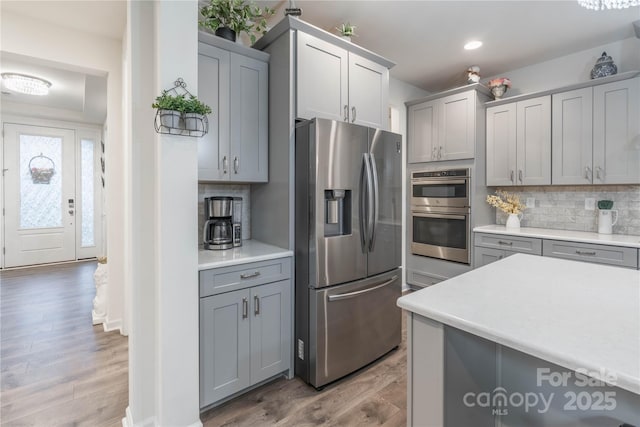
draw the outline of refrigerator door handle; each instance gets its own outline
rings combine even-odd
[[[375,244],[376,236],[376,228],[378,224],[379,216],[379,186],[377,170],[373,153],[369,153],[369,160],[370,168],[372,172],[372,187],[373,189],[370,193],[370,198],[372,199],[372,203],[373,211],[371,217],[371,222],[369,228],[370,235],[369,238],[369,252],[373,252]]]
[[[395,274],[392,278],[376,286],[357,291],[334,295],[328,295],[327,298],[329,302],[341,300],[351,298],[373,291],[388,285],[392,283],[399,277]]]
[[[370,251],[371,241],[373,234],[374,212],[375,208],[374,197],[374,183],[373,172],[371,166],[370,157],[370,153],[364,153],[364,157],[366,169],[367,186],[366,203],[366,232],[367,234],[365,251]]]
[[[361,173],[360,180],[360,190],[359,211],[360,227],[361,247],[363,252],[365,252],[368,244],[367,237],[368,239],[368,229],[364,219],[366,214],[366,205],[365,205],[367,196],[368,182],[367,176],[369,171],[368,170],[367,162],[366,153],[364,153],[362,159]]]

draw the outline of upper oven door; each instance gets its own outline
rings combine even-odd
[[[469,177],[461,177],[459,178],[424,178],[412,179],[412,206],[455,207],[470,207],[469,196]]]

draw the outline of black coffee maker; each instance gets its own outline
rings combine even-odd
[[[204,249],[218,250],[229,249],[233,248],[233,197],[209,197],[204,199],[204,214],[205,222],[203,232],[203,237]]]

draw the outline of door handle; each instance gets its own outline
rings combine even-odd
[[[598,166],[595,168],[596,172],[596,178],[600,180],[603,180],[604,174],[604,170]],[[601,173],[602,171],[602,175],[601,177]]]
[[[234,173],[237,174],[239,169],[239,161],[237,155],[234,159]]]
[[[592,176],[592,173],[590,168],[587,164],[585,167],[585,179],[590,180],[591,180],[590,176]]]
[[[349,112],[348,105],[345,104],[344,107],[343,112],[344,110],[344,121],[349,121]]]
[[[510,173],[510,180],[513,184],[514,182],[514,170],[511,170]]]
[[[520,169],[518,173],[518,175],[520,183],[523,183],[523,171]]]
[[[379,289],[388,285],[392,283],[399,277],[395,274],[392,278],[379,285],[370,288],[357,291],[334,295],[330,295],[327,297],[329,302],[341,300],[351,298]]]
[[[360,227],[361,247],[364,254],[368,243],[367,239],[368,237],[368,228],[365,219],[365,215],[367,215],[367,210],[365,204],[367,200],[368,182],[367,176],[369,172],[367,164],[367,153],[363,153],[362,160],[360,182],[360,190],[359,211]]]
[[[352,107],[351,112],[352,110],[352,118],[351,122],[354,123],[356,119],[356,107],[354,107],[356,106]]]
[[[444,147],[440,146],[439,147],[438,154],[438,158],[439,160],[442,159],[442,148]]]
[[[596,254],[596,252],[594,251],[584,251],[576,250],[576,254],[580,255],[589,256],[595,256]]]
[[[227,156],[224,156],[223,159],[223,174],[227,174]]]
[[[432,152],[432,160],[437,160],[437,147],[433,147]]]
[[[246,298],[243,298],[242,303],[242,318],[245,319],[248,317],[248,302]]]
[[[502,245],[506,245],[511,246],[513,245],[513,242],[509,242],[500,240],[499,239],[498,244]]]
[[[372,190],[368,196],[373,199],[372,202],[373,212],[372,217],[372,221],[370,224],[369,251],[371,253],[374,249],[376,237],[376,227],[378,222],[379,212],[379,187],[378,176],[373,153],[370,153],[368,157],[369,157],[369,162],[370,168],[372,172]]]
[[[259,296],[255,295],[254,298],[254,316],[256,316],[260,314],[260,301]]]

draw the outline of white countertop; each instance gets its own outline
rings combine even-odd
[[[640,236],[614,234],[608,235],[589,232],[550,229],[527,227],[523,227],[518,230],[508,229],[503,225],[487,225],[475,227],[472,231],[477,232],[515,236],[579,242],[588,243],[602,244],[635,248],[640,248]]]
[[[232,249],[224,250],[208,250],[200,249],[198,255],[198,260],[199,270],[203,270],[208,269],[268,260],[293,256],[293,251],[260,242],[256,240],[243,240],[243,245]]]
[[[607,375],[612,374],[618,379],[614,385],[640,395],[640,271],[524,254],[516,254],[504,259],[402,297],[398,301],[398,306],[420,315],[573,370],[582,368],[594,373],[604,369]]]

